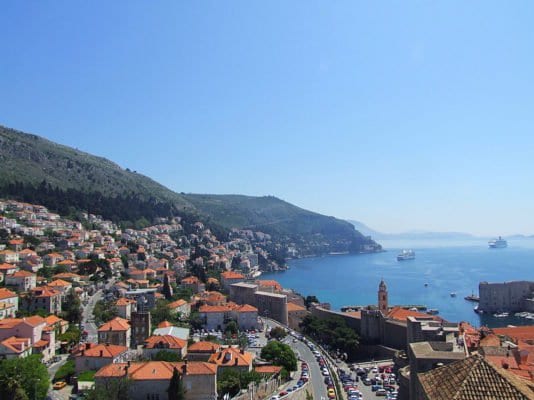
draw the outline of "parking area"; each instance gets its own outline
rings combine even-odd
[[[351,400],[356,400],[378,398],[383,398],[389,400],[396,400],[398,395],[398,390],[397,377],[393,374],[392,369],[393,365],[389,362],[371,365],[367,364],[364,365],[352,364],[347,365],[343,363],[344,369],[341,365],[337,371],[348,399]]]

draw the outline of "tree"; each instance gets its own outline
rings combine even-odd
[[[100,300],[95,303],[95,306],[93,310],[93,314],[95,318],[95,321],[98,325],[109,321],[117,316],[118,316],[118,311],[114,303]]]
[[[64,380],[69,381],[71,377],[75,375],[76,371],[75,370],[75,364],[73,360],[69,360],[59,368],[56,373],[54,377],[54,381]]]
[[[185,390],[183,384],[183,380],[181,375],[176,367],[173,369],[173,374],[167,391],[168,395],[168,400],[185,400]]]
[[[305,300],[304,300],[306,308],[309,308],[312,303],[319,303],[319,302],[318,298],[314,295],[309,295],[307,296],[306,296]]]
[[[182,359],[181,356],[177,353],[172,351],[164,350],[160,350],[152,356],[152,360],[155,361],[179,362],[183,360]]]
[[[276,341],[270,341],[266,346],[262,348],[261,354],[261,358],[271,362],[275,365],[281,366],[288,371],[296,371],[297,367],[297,360],[296,356],[291,347],[283,343]]]
[[[308,314],[303,320],[300,325],[303,332],[318,341],[334,349],[338,349],[343,352],[346,353],[349,358],[355,356],[359,345],[359,338],[355,331],[348,326],[343,318],[337,316],[326,318],[319,318]]]
[[[165,297],[166,300],[170,300],[171,299],[173,294],[172,292],[172,288],[171,288],[168,274],[165,274],[164,276],[163,287],[162,292]]]
[[[71,289],[65,298],[62,304],[62,317],[71,323],[77,324],[82,321],[82,313],[81,302],[78,296],[75,294],[74,289]]]
[[[160,323],[164,321],[175,322],[175,318],[171,310],[168,306],[169,302],[162,299],[156,301],[155,307],[151,311],[152,325],[156,326],[160,324]]]
[[[278,340],[280,340],[287,336],[287,333],[285,329],[281,327],[277,326],[273,328],[272,328],[269,334],[271,338]]]
[[[126,378],[108,379],[99,382],[98,386],[96,384],[94,389],[87,391],[86,400],[126,400],[130,399],[129,392],[131,385],[131,381]]]
[[[24,400],[28,398],[42,400],[46,397],[47,391],[50,384],[47,368],[41,362],[41,356],[37,355],[32,355],[25,358],[19,358],[4,360],[0,363],[0,399],[11,399]]]
[[[233,334],[237,334],[238,332],[238,325],[236,321],[232,320],[226,324],[225,331],[225,333]]]

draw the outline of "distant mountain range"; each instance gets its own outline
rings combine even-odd
[[[385,233],[374,230],[362,222],[354,220],[348,220],[355,228],[363,234],[371,237],[376,240],[386,240],[390,239],[407,240],[430,240],[434,239],[447,240],[485,239],[489,239],[491,237],[482,237],[473,235],[468,233],[458,232],[445,232],[415,231],[410,231],[399,233]],[[519,235],[514,235],[504,236],[508,239],[534,238],[534,235]]]
[[[361,252],[380,246],[356,230],[346,221],[305,210],[272,196],[259,197],[236,195],[221,195],[176,193],[155,181],[134,171],[123,168],[109,160],[52,142],[39,136],[0,126],[0,197],[11,198],[41,204],[64,215],[74,215],[81,210],[97,214],[126,226],[141,227],[153,222],[158,217],[180,216],[189,220],[201,220],[221,239],[233,229],[246,229],[267,233],[273,237],[274,247],[281,245],[299,249],[299,255],[305,255],[344,251]],[[186,167],[175,173],[188,173]]]

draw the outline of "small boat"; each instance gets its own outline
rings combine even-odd
[[[482,314],[484,313],[483,310],[480,310],[478,305],[474,307],[473,311],[478,314]]]
[[[428,283],[424,283],[424,286],[427,287],[428,287]]]
[[[428,309],[427,313],[431,315],[435,315],[439,314],[439,310],[437,309]]]
[[[456,297],[456,293],[455,292],[451,292],[450,295],[450,297]]]
[[[397,255],[397,261],[399,261],[410,260],[415,259],[415,252],[412,250],[403,250],[402,252]]]
[[[496,318],[504,318],[509,316],[509,313],[505,312],[501,313],[497,313],[493,315]]]
[[[465,300],[475,302],[479,302],[480,300],[480,298],[472,293],[473,294],[464,297]]]
[[[489,249],[490,248],[506,248],[507,246],[507,241],[500,236],[496,239],[493,239],[488,242]]]

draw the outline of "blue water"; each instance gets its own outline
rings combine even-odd
[[[281,283],[283,287],[291,288],[303,295],[316,295],[320,301],[330,303],[334,310],[347,305],[364,305],[377,303],[377,293],[379,282],[383,278],[387,284],[390,305],[403,304],[419,304],[439,309],[439,315],[451,322],[467,321],[476,326],[486,325],[492,327],[505,326],[509,324],[520,325],[532,324],[531,320],[514,317],[496,318],[490,315],[478,315],[472,310],[476,303],[464,300],[464,296],[474,293],[478,296],[478,285],[480,281],[499,282],[514,280],[534,280],[534,239],[509,240],[509,247],[504,249],[488,249],[486,240],[444,241],[384,241],[380,242],[387,251],[382,253],[358,255],[340,255],[300,259],[289,261],[290,269],[284,272],[262,274],[262,279],[274,279]],[[416,253],[416,260],[396,262],[396,255],[403,249],[413,249]],[[455,292],[457,296],[451,297],[450,292]]]

